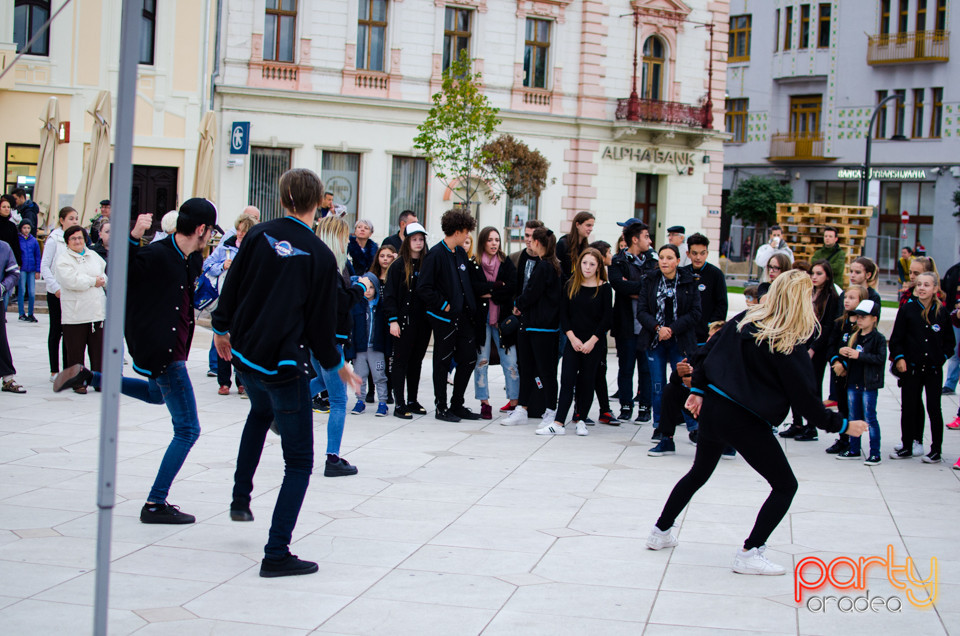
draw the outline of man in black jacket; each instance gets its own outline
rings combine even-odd
[[[246,234],[228,275],[211,321],[218,355],[238,366],[251,405],[240,442],[230,516],[234,521],[253,521],[250,504],[254,475],[271,422],[275,423],[281,439],[285,468],[260,571],[262,578],[316,573],[318,565],[290,554],[289,546],[313,468],[313,423],[309,376],[311,351],[324,369],[336,369],[344,383],[355,388],[360,383],[336,347],[338,270],[334,256],[310,228],[324,190],[318,175],[305,169],[293,169],[283,174],[278,185],[286,216],[257,225]],[[328,457],[326,462],[347,469],[349,465],[341,457]]]
[[[174,436],[164,455],[155,481],[140,515],[141,522],[155,524],[188,524],[196,518],[167,503],[168,490],[200,433],[196,402],[186,363],[194,331],[193,293],[196,279],[200,274],[202,262],[200,252],[209,241],[213,230],[223,233],[216,224],[217,213],[213,204],[204,199],[194,198],[184,202],[178,213],[176,233],[145,247],[140,248],[140,238],[152,226],[152,214],[139,215],[129,238],[128,281],[125,326],[125,337],[133,363],[132,370],[149,379],[122,378],[122,390],[124,394],[152,404],[166,404],[172,418]],[[78,364],[64,370],[54,379],[54,392],[89,383],[99,390],[101,377]]]
[[[21,219],[30,220],[32,229],[31,233],[37,237],[40,210],[37,204],[33,201],[27,198],[27,194],[25,188],[19,187],[11,193],[15,201],[17,210],[20,215]]]
[[[632,418],[634,368],[636,367],[639,377],[638,406],[637,423],[651,421],[652,388],[647,357],[639,350],[641,326],[637,320],[637,303],[642,281],[647,275],[658,270],[657,257],[651,248],[652,243],[647,225],[638,219],[633,218],[617,225],[624,227],[623,234],[628,247],[614,257],[608,269],[608,277],[615,292],[614,321],[613,333],[616,345],[619,364],[618,383],[619,400],[621,405],[620,420],[628,420]]]
[[[410,210],[403,210],[398,217],[398,233],[389,236],[382,241],[381,246],[388,245],[392,246],[398,254],[405,236],[405,229],[408,224],[418,222],[416,213]]]
[[[477,420],[480,416],[464,406],[464,394],[477,361],[477,351],[472,320],[477,308],[477,301],[470,278],[470,268],[462,244],[477,225],[473,217],[468,211],[454,209],[445,212],[440,222],[445,238],[427,252],[420,271],[417,292],[424,302],[434,335],[433,368],[433,380],[437,410],[435,417],[441,421],[457,422],[462,419]],[[446,380],[452,358],[457,363],[449,411],[447,407]]]
[[[684,268],[692,273],[700,293],[701,311],[701,319],[696,326],[695,331],[698,345],[705,344],[708,333],[708,325],[717,321],[725,321],[728,308],[727,289],[723,272],[717,267],[707,261],[708,256],[709,240],[706,236],[700,233],[696,233],[687,238],[688,254],[692,263]]]

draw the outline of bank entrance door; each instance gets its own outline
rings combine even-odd
[[[659,175],[637,173],[636,177],[635,194],[634,217],[640,219],[650,227],[651,237],[656,236],[659,180]]]
[[[160,222],[164,214],[178,208],[178,169],[174,167],[139,165],[134,165],[133,170],[131,210],[131,219],[135,220],[139,214],[148,213],[153,214],[153,224],[148,233],[151,237],[160,227]]]

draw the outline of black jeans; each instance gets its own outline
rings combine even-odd
[[[469,320],[462,317],[453,318],[448,321],[441,320],[431,317],[430,320],[434,335],[433,368],[433,379],[436,407],[447,409],[447,376],[453,359],[456,363],[453,391],[449,406],[456,407],[463,406],[465,392],[477,361],[477,348],[475,342],[473,327]]]
[[[564,424],[575,394],[576,398],[576,412],[581,419],[586,418],[592,405],[593,397],[596,386],[596,377],[604,351],[598,343],[588,355],[575,351],[568,341],[561,363],[561,374],[559,398],[555,420]]]
[[[812,359],[812,363],[814,368],[814,376],[817,393],[822,396],[822,387],[828,362],[826,353],[816,353]],[[798,415],[795,409],[791,409],[793,417],[793,422],[798,425],[803,426],[804,422],[802,417]]]
[[[600,364],[596,372],[595,383],[595,392],[601,413],[611,411],[607,381],[607,356],[606,335],[596,346],[602,350],[600,354]],[[578,408],[577,411],[583,413],[583,417],[587,417],[586,413]]]
[[[685,409],[684,405],[690,391],[682,382],[672,380],[666,384],[662,394],[660,424],[658,430],[662,437],[673,438],[677,425],[685,422],[684,413]]]
[[[901,380],[901,427],[903,448],[911,449],[913,441],[922,442],[924,422],[922,395],[926,394],[926,406],[931,428],[931,452],[941,453],[944,424],[941,407],[941,389],[943,385],[943,372],[942,367],[921,369],[910,369]]]
[[[619,402],[622,408],[632,408],[634,395],[639,395],[639,406],[652,406],[652,386],[648,360],[645,352],[639,350],[640,335],[631,335],[619,337],[615,340],[619,364],[618,379]],[[634,367],[638,375],[638,388],[636,394],[633,389]]]
[[[728,444],[740,453],[750,466],[768,481],[772,490],[759,512],[751,533],[744,543],[744,548],[748,550],[763,545],[786,514],[798,487],[797,481],[776,437],[770,434],[770,425],[737,404],[709,390],[704,397],[699,420],[699,435],[694,462],[690,471],[675,485],[655,526],[664,531],[669,529],[696,492],[708,481],[719,461],[724,447]]]
[[[299,373],[279,379],[251,372],[242,372],[240,376],[250,399],[250,410],[241,437],[234,480],[232,507],[249,505],[253,488],[253,478],[261,457],[265,438],[271,422],[275,421],[280,435],[285,467],[283,479],[274,509],[268,541],[265,547],[265,557],[277,559],[282,558],[289,553],[289,546],[312,472],[314,459],[312,407],[308,376]]]
[[[417,402],[419,386],[423,361],[429,343],[431,332],[425,316],[402,328],[400,338],[393,338],[393,350],[394,356],[391,371],[393,378],[393,390],[396,406]],[[406,400],[404,394],[404,385],[406,381]]]
[[[225,386],[229,388],[231,385],[231,374],[234,373],[238,388],[243,386],[239,372],[234,372],[231,363],[222,358],[217,355],[217,377],[219,386]]]
[[[60,361],[58,349],[60,348],[62,336],[62,316],[60,299],[54,294],[48,292],[46,295],[49,315],[48,351],[50,370],[51,373],[58,373],[60,369]],[[63,352],[63,359],[66,360],[66,348],[64,343]]]
[[[519,334],[517,346],[520,376],[519,405],[529,407],[534,390],[543,390],[545,409],[556,409],[558,392],[557,374],[558,356],[557,331],[531,331],[524,329]]]

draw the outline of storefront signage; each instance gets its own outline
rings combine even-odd
[[[870,168],[870,179],[890,180],[894,181],[901,180],[919,180],[927,178],[926,171],[921,168]],[[862,169],[848,169],[840,168],[837,172],[838,179],[847,179],[858,180],[862,178]]]
[[[233,122],[231,127],[230,142],[230,154],[239,155],[245,155],[249,154],[249,144],[250,122]]]
[[[695,153],[669,150],[664,150],[654,147],[605,146],[602,155],[602,159],[629,160],[640,162],[649,162],[657,164],[673,164],[677,169],[696,166]]]

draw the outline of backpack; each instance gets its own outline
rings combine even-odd
[[[204,272],[196,279],[194,293],[194,307],[199,311],[207,310],[211,312],[216,309],[220,293],[221,283],[221,278],[212,276]]]

